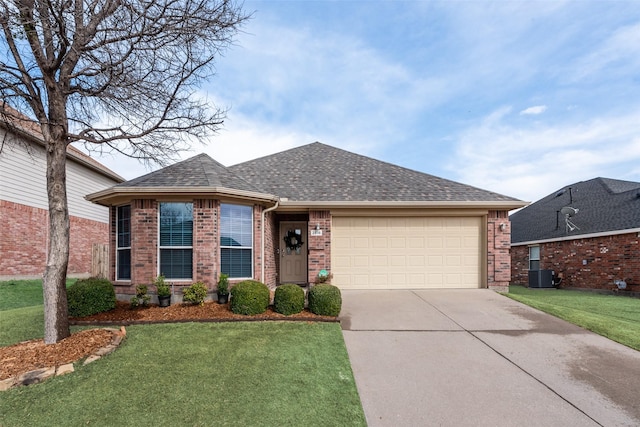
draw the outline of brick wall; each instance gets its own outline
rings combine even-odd
[[[219,263],[218,259],[219,249],[219,202],[215,200],[207,199],[193,201],[193,263],[194,279],[204,282],[209,290],[215,289],[218,279]]]
[[[640,247],[637,233],[628,233],[612,236],[584,239],[577,239],[547,243],[540,245],[540,269],[553,269],[563,280],[559,287],[610,290],[615,289],[614,280],[625,280],[628,284],[627,289],[631,291],[640,291]],[[513,284],[528,285],[528,246],[523,246],[514,247],[513,256]]]
[[[309,243],[308,247],[309,251],[308,260],[308,283],[314,283],[319,272],[324,269],[331,272],[331,218],[330,211],[326,210],[309,210],[308,235]],[[312,232],[318,225],[322,232],[322,236],[312,236]]]
[[[130,293],[135,293],[135,284],[151,284],[157,275],[158,206],[158,204],[155,200],[143,199],[136,199],[131,202],[131,263],[132,267],[131,276],[131,283],[133,286]]]
[[[16,277],[42,277],[46,264],[46,250],[48,239],[48,210],[37,208],[2,200],[0,200],[0,217],[4,219],[0,232],[0,278],[5,279]],[[107,244],[109,240],[108,224],[82,218],[70,216],[70,256],[67,274],[71,276],[88,276],[91,272],[92,244]]]
[[[487,219],[487,240],[488,244],[487,251],[487,284],[489,289],[504,292],[508,291],[508,287],[511,277],[510,238],[510,223],[507,211],[489,211]]]
[[[278,284],[277,264],[278,266],[279,257],[277,251],[278,247],[278,237],[279,233],[278,224],[276,220],[276,214],[273,212],[267,212],[265,219],[265,267],[265,277],[260,279],[272,289]]]

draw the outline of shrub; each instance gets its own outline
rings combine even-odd
[[[314,314],[330,316],[338,316],[340,312],[342,302],[340,290],[335,286],[328,284],[321,284],[313,286],[310,290],[308,294],[309,310]]]
[[[218,295],[228,295],[229,293],[229,288],[228,275],[222,273],[220,276],[217,286],[217,291]]]
[[[141,284],[136,286],[136,295],[131,298],[130,303],[131,307],[133,308],[137,307],[141,305],[143,306],[147,306],[151,298],[147,293],[148,289],[147,285]]]
[[[304,308],[305,295],[303,289],[299,286],[295,284],[284,284],[276,288],[274,299],[274,308],[276,312],[286,315],[295,314],[301,312]]]
[[[163,275],[158,275],[154,282],[157,291],[157,295],[160,297],[161,296],[165,297],[171,295],[171,290],[169,285],[165,281],[165,276]]]
[[[196,282],[191,285],[183,290],[183,302],[189,302],[195,304],[203,305],[205,299],[207,295],[207,289],[206,285],[202,282]]]
[[[70,317],[83,317],[111,310],[115,308],[116,304],[116,297],[114,287],[107,279],[95,278],[90,278],[77,281],[67,289],[68,310]]]
[[[233,313],[239,314],[250,315],[260,314],[265,312],[269,304],[270,294],[268,287],[264,284],[260,282],[251,280],[246,280],[235,285],[231,290],[231,296],[230,307]]]

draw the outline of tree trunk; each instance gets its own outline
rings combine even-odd
[[[43,282],[44,304],[44,338],[45,344],[53,344],[69,336],[70,334],[68,315],[66,285],[66,278],[69,256],[69,219],[66,188],[66,141],[54,130],[49,138],[44,138],[47,142],[47,189],[49,204],[49,240],[47,262]]]

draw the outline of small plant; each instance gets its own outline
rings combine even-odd
[[[229,288],[228,275],[223,273],[220,276],[217,286],[217,291],[218,295],[228,295],[229,293]]]
[[[165,277],[164,275],[160,275],[155,279],[154,284],[156,286],[157,294],[159,297],[163,297],[170,296],[171,294],[170,286],[165,281]]]
[[[325,270],[321,270],[316,277],[314,284],[330,283],[333,276],[333,274],[329,273]]]
[[[207,295],[207,289],[206,285],[202,282],[196,282],[191,285],[183,290],[183,301],[195,304],[203,305],[205,299]]]
[[[330,316],[338,316],[340,312],[342,302],[340,290],[335,286],[328,284],[320,284],[310,288],[308,295],[309,310],[314,314]]]
[[[295,314],[301,312],[304,308],[305,297],[304,290],[299,286],[295,284],[283,284],[285,285],[278,286],[275,291],[274,302],[274,308],[276,312],[286,315]]]
[[[265,312],[269,304],[270,294],[268,287],[264,284],[260,282],[251,280],[246,280],[235,285],[231,290],[231,300],[230,307],[233,313],[239,314],[250,315],[260,314]]]
[[[74,317],[82,317],[111,310],[115,308],[116,304],[116,299],[114,287],[107,279],[93,278],[87,278],[89,279],[79,280],[67,289],[68,308],[69,316]]]
[[[131,307],[134,308],[140,306],[147,306],[151,298],[148,294],[148,289],[147,285],[141,284],[136,286],[136,295],[131,298],[130,303]]]

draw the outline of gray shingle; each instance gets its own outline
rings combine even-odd
[[[412,170],[316,142],[268,156],[231,166],[229,169],[265,192],[287,198],[291,201],[481,201],[486,202],[519,201],[516,199]]]
[[[512,227],[511,239],[512,243],[526,242],[595,233],[640,228],[640,183],[599,177],[591,180],[571,184],[545,197],[510,216]],[[570,220],[580,229],[567,232],[564,214],[558,213],[564,206],[570,206],[580,211]]]
[[[258,188],[247,182],[224,166],[205,154],[201,154],[191,158],[118,185],[114,188],[129,187],[223,187],[231,189],[259,192]]]

